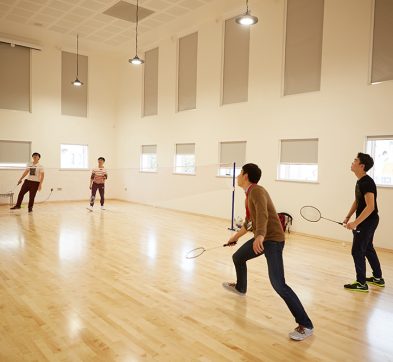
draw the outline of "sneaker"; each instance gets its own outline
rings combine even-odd
[[[106,210],[104,206],[102,204],[101,209],[102,210]]]
[[[247,294],[242,292],[241,292],[236,289],[236,283],[224,282],[223,281],[222,285],[224,288],[228,290],[241,296],[245,296]]]
[[[21,208],[21,206],[18,206],[16,205],[10,208],[10,210],[22,209]]]
[[[375,285],[379,287],[385,287],[385,282],[383,278],[375,278],[373,275],[372,277],[366,278],[366,282],[369,284]]]
[[[294,329],[295,330],[289,333],[289,338],[293,340],[300,341],[301,341],[310,336],[313,334],[313,328],[307,328],[303,326],[300,325]]]
[[[28,211],[28,213],[32,213],[33,211],[34,210],[29,208]]]
[[[368,293],[368,286],[365,282],[365,284],[362,284],[360,283],[356,281],[351,284],[346,284],[345,283],[344,288],[351,291],[362,292]]]
[[[92,212],[93,211],[93,207],[92,206],[88,206],[87,209],[88,211]]]

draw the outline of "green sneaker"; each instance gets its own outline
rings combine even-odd
[[[380,287],[385,287],[385,282],[383,278],[376,278],[374,276],[366,278],[366,282],[369,284],[371,284]]]
[[[351,291],[362,292],[368,293],[368,286],[365,282],[365,284],[362,284],[360,283],[356,281],[351,284],[346,284],[345,283],[344,288]]]

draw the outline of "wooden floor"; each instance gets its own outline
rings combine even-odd
[[[380,257],[387,286],[383,290],[373,286],[368,294],[343,291],[343,284],[354,280],[354,269],[349,245],[293,235],[288,238],[284,254],[287,282],[297,293],[315,325],[315,335],[301,343],[288,340],[288,334],[296,325],[285,304],[273,290],[268,281],[266,261],[263,256],[249,262],[249,289],[246,297],[240,297],[223,289],[220,283],[234,280],[235,274],[231,258],[234,249],[215,249],[194,260],[185,260],[184,253],[197,246],[213,247],[228,240],[228,223],[222,220],[186,214],[123,202],[109,201],[106,211],[87,212],[85,203],[48,203],[36,205],[33,215],[29,215],[26,208],[11,213],[6,206],[0,206],[0,361],[260,361],[393,361],[393,253],[380,251]]]

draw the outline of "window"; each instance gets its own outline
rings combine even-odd
[[[26,142],[10,141],[0,140],[0,168],[25,168],[30,159],[31,151],[31,142]]]
[[[61,144],[61,169],[88,169],[88,146],[86,145],[64,144]]]
[[[235,176],[239,174],[242,166],[245,164],[246,154],[246,141],[240,141],[238,142],[220,142],[220,163],[218,172],[218,176],[233,177],[233,163],[237,164],[236,165],[235,170]]]
[[[197,32],[179,39],[178,62],[178,111],[190,110],[196,108],[197,75],[197,58],[198,36]]]
[[[159,48],[155,48],[150,50],[145,53],[144,74],[144,91],[143,114],[145,116],[158,115],[158,70],[159,52]]]
[[[371,83],[377,83],[390,80],[393,80],[393,44],[391,36],[393,29],[393,1],[389,0],[375,0],[374,5],[374,16],[373,39],[372,55],[371,76]]]
[[[186,144],[176,144],[175,167],[175,173],[180,174],[195,174],[195,143],[188,143]]]
[[[393,186],[393,136],[385,136],[381,137],[368,137],[367,140],[366,151],[374,160],[374,166],[368,172],[378,186]]]
[[[324,0],[287,0],[286,28],[285,51],[284,88],[284,95],[288,95],[316,91],[320,91],[322,55],[323,25],[324,11]]]
[[[30,49],[22,46],[10,46],[10,44],[0,42],[0,108],[24,111],[30,111]]]
[[[235,22],[235,18],[232,18],[225,21],[224,55],[223,72],[222,105],[242,102],[246,102],[248,98],[249,61],[250,27],[240,25]]]
[[[157,172],[157,146],[155,145],[142,145],[142,150],[140,164],[140,171],[145,172]]]
[[[318,180],[318,139],[294,139],[292,140],[281,140],[280,163],[278,167],[278,173],[277,178],[280,180],[296,181],[315,182]]]
[[[83,86],[79,87],[74,86],[72,83],[76,75],[76,54],[62,51],[61,96],[61,114],[64,115],[82,117],[87,117],[87,109],[88,97],[87,93],[88,89],[88,57],[78,54],[79,78],[84,84]]]

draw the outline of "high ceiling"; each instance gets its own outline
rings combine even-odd
[[[106,10],[119,2],[119,0],[0,0],[0,32],[12,35],[18,29],[17,34],[28,37],[37,34],[44,34],[48,36],[75,37],[78,32],[82,44],[85,39],[91,44],[107,45],[113,48],[129,47],[135,36],[135,23],[120,19],[104,14]],[[216,0],[139,0],[139,6],[153,11],[153,13],[140,21],[138,31],[142,36],[152,30],[156,29],[207,5]],[[136,0],[123,0],[131,4],[136,4]],[[8,29],[5,24],[9,24]]]

